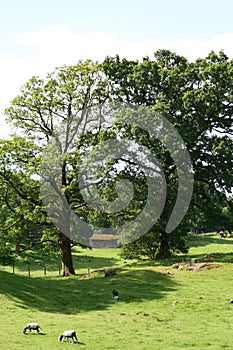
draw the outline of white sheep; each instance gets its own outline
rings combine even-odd
[[[22,332],[25,334],[28,329],[31,334],[32,329],[33,330],[37,331],[37,333],[39,333],[39,329],[41,329],[41,328],[37,323],[31,322],[33,323],[28,323],[24,328]]]
[[[63,334],[58,337],[58,341],[60,342],[64,340],[64,339],[68,340],[66,339],[71,338],[72,340],[72,342],[73,344],[75,339],[77,343],[78,341],[78,337],[77,339],[76,332],[73,330],[67,330],[63,332]]]

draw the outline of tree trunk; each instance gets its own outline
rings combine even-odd
[[[171,257],[171,254],[169,244],[168,238],[169,238],[167,233],[166,232],[162,232],[160,236],[159,245],[156,256],[156,259],[162,259]]]
[[[20,254],[20,244],[18,241],[15,246],[15,252],[18,254]]]
[[[70,238],[66,236],[61,233],[60,235],[59,244],[61,257],[62,267],[62,276],[66,276],[73,275],[75,274],[75,270],[74,270],[71,252],[71,247]]]

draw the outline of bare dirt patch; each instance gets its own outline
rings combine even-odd
[[[199,271],[208,270],[221,267],[221,265],[216,263],[214,263],[214,257],[211,255],[206,255],[206,256],[200,259],[198,259],[187,261],[178,262],[173,264],[172,267],[173,268],[179,270],[180,270],[195,271],[193,272]]]

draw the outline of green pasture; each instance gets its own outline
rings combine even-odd
[[[77,275],[67,278],[59,277],[59,254],[41,255],[35,251],[15,263],[14,272],[12,266],[0,266],[0,349],[52,350],[61,349],[65,350],[74,348],[86,350],[134,350],[207,349],[212,350],[233,349],[233,302],[233,239],[223,239],[214,234],[189,236],[190,252],[186,255],[181,255],[165,261],[152,262],[144,260],[138,261],[126,261],[120,258],[118,249],[75,250],[74,255],[74,263]],[[207,256],[211,256],[214,268],[201,270],[190,270],[187,263]],[[57,338],[66,329],[75,329],[80,343],[74,345],[69,342],[58,343]],[[39,323],[42,329],[40,334],[22,334],[22,328],[30,321]],[[119,291],[120,301],[114,301],[110,295],[114,287]],[[104,270],[115,267],[117,271],[116,275],[105,277]],[[180,268],[176,269],[171,266],[178,261]],[[88,272],[90,277],[79,279]],[[30,277],[27,271],[30,265]],[[43,272],[46,265],[46,276]]]

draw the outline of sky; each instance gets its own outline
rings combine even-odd
[[[13,98],[20,94],[20,87],[33,75],[44,77],[56,67],[64,64],[71,65],[82,59],[103,60],[107,55],[112,56],[118,55],[131,59],[140,59],[146,56],[153,58],[153,53],[158,49],[164,48],[185,56],[191,61],[199,57],[206,57],[211,50],[217,51],[224,50],[229,58],[233,58],[233,0],[104,0],[0,0],[0,123],[0,138],[6,137],[12,131],[5,121],[4,112],[5,108],[9,107]]]

